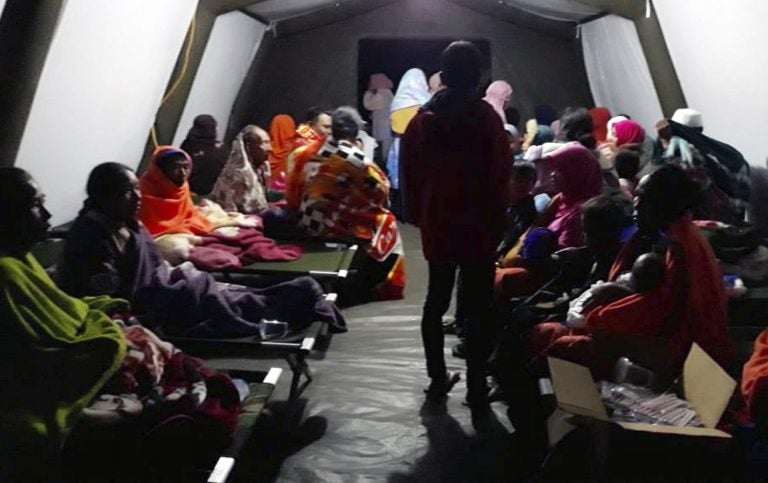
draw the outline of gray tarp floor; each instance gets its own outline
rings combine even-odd
[[[473,427],[469,409],[462,405],[466,389],[464,382],[464,361],[451,356],[450,349],[457,340],[454,336],[446,336],[446,361],[450,370],[462,370],[462,381],[456,386],[443,406],[425,403],[423,388],[427,382],[419,325],[421,308],[426,292],[427,268],[421,254],[418,229],[405,224],[401,229],[406,251],[408,284],[405,300],[367,304],[345,310],[349,332],[334,336],[326,350],[315,355],[309,362],[315,378],[302,395],[303,411],[295,429],[285,432],[280,414],[287,396],[290,372],[286,370],[273,398],[272,413],[265,416],[254,439],[241,456],[235,475],[237,481],[496,481],[514,478],[515,462],[510,426],[503,403],[493,403],[495,417],[490,428],[478,433]],[[282,361],[239,361],[217,360],[216,366],[243,368],[246,363],[255,368],[274,366],[287,368]]]

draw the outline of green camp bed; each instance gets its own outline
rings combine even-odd
[[[253,433],[253,429],[275,388],[282,373],[282,369],[272,367],[259,382],[252,382],[252,372],[229,371],[230,377],[245,379],[249,384],[249,394],[243,402],[243,409],[233,433],[231,443],[218,459],[213,469],[208,476],[207,483],[225,483],[230,475],[245,444]]]
[[[260,275],[265,275],[283,278],[294,278],[300,276],[310,276],[322,283],[327,291],[334,289],[334,284],[340,280],[347,278],[359,246],[332,242],[303,242],[298,244],[305,248],[302,257],[295,261],[283,262],[256,262],[239,268],[221,272],[225,281],[234,282],[239,281],[239,276]]]
[[[304,329],[281,338],[266,340],[262,340],[257,336],[253,336],[237,338],[201,338],[179,337],[163,337],[189,354],[207,358],[217,357],[259,359],[284,358],[292,372],[289,400],[291,404],[295,403],[303,391],[313,380],[311,372],[305,357],[313,350],[317,341],[328,334],[328,324],[318,321]],[[302,375],[305,379],[302,384]]]

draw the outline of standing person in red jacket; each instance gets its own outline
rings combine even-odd
[[[421,232],[423,253],[429,265],[429,283],[421,327],[430,384],[426,391],[430,398],[443,398],[459,378],[458,373],[448,375],[444,361],[442,319],[449,306],[457,268],[464,288],[459,295],[468,319],[467,342],[467,403],[474,409],[487,409],[485,371],[492,344],[492,307],[495,251],[502,237],[512,163],[506,135],[495,111],[477,95],[483,60],[479,51],[471,42],[459,41],[451,44],[442,54],[442,80],[446,88],[434,97],[411,122],[402,140],[401,154],[406,175],[408,208]]]

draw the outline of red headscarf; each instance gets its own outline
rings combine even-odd
[[[282,114],[275,117],[272,121],[269,131],[272,150],[269,157],[269,162],[274,188],[280,190],[284,190],[286,162],[288,157],[293,150],[295,145],[295,138],[296,124],[292,117]]]
[[[556,200],[557,210],[554,219],[548,228],[558,234],[558,242],[560,247],[578,246],[582,244],[581,219],[580,209],[583,203],[596,196],[601,194],[603,186],[603,175],[597,158],[585,147],[578,143],[569,143],[558,149],[548,156],[549,166],[560,173],[560,179],[562,183],[560,195]]]
[[[669,246],[667,253],[665,278],[660,286],[650,292],[633,295],[591,312],[587,319],[587,328],[654,337],[669,337],[673,343],[674,360],[678,365],[682,364],[693,342],[697,343],[724,368],[728,368],[732,360],[732,348],[727,324],[726,305],[727,301],[720,269],[710,246],[691,221],[690,215],[685,215],[668,229]],[[611,272],[611,279],[615,280],[620,273],[629,270],[636,259],[644,250],[640,235],[635,235],[627,244],[620,254]]]
[[[607,124],[612,116],[609,110],[604,107],[595,107],[589,111],[594,127],[593,134],[598,144],[605,142],[607,135]]]
[[[178,233],[207,234],[215,228],[214,224],[199,214],[192,201],[188,182],[186,180],[181,187],[175,185],[163,172],[157,164],[158,160],[169,154],[182,154],[190,167],[192,163],[190,156],[184,151],[178,148],[170,146],[159,146],[153,153],[148,171],[140,178],[141,200],[140,219],[145,225],[148,231],[155,237],[167,234]]]
[[[613,128],[616,135],[616,145],[619,147],[628,144],[635,144],[642,143],[645,139],[645,131],[639,124],[631,120],[624,120],[614,124]]]

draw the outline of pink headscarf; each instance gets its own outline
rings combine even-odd
[[[486,95],[483,100],[490,104],[500,117],[505,125],[507,122],[505,108],[513,92],[512,86],[508,83],[504,81],[493,81],[486,91]]]
[[[386,89],[393,90],[394,88],[393,82],[383,73],[378,73],[371,75],[368,88],[370,90],[381,90]]]
[[[646,134],[643,128],[637,123],[631,120],[624,120],[614,124],[613,128],[616,136],[616,146],[622,146],[628,144],[636,144],[644,142]]]
[[[558,243],[561,248],[565,247],[578,246],[582,245],[581,206],[588,200],[601,194],[603,186],[603,177],[599,161],[587,148],[576,142],[571,142],[558,149],[548,156],[549,164],[553,170],[559,171],[562,184],[555,217],[548,227],[558,236]]]

